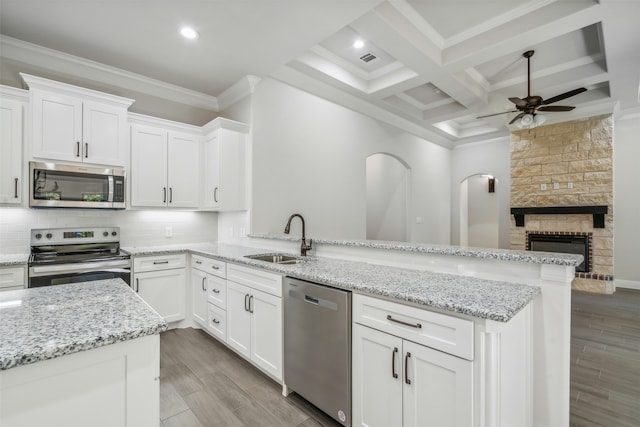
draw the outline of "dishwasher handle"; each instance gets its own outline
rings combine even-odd
[[[305,303],[311,304],[317,307],[328,309],[334,311],[338,311],[339,308],[337,303],[333,301],[327,299],[316,297],[300,291],[292,289],[290,289],[288,294],[289,298],[297,299]]]
[[[315,298],[305,294],[304,298],[305,302],[308,302],[317,305],[319,304],[319,299]]]

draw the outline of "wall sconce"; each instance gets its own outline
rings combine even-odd
[[[490,193],[494,193],[495,191],[495,178],[493,177],[489,177],[488,180],[488,192]]]

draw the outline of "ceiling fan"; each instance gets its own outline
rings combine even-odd
[[[508,98],[511,102],[515,104],[516,109],[504,112],[485,115],[476,118],[483,118],[507,113],[520,112],[507,124],[511,125],[520,119],[523,125],[528,126],[534,123],[534,118],[537,112],[562,112],[574,110],[575,106],[551,106],[550,104],[560,101],[586,91],[584,87],[575,89],[550,98],[545,100],[539,96],[531,96],[530,91],[531,82],[530,75],[530,58],[534,55],[534,50],[530,50],[523,53],[523,57],[527,59],[527,97],[523,98],[513,97]]]

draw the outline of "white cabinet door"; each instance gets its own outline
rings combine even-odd
[[[402,426],[403,419],[402,408],[403,373],[402,346],[402,339],[358,324],[353,324],[352,335],[353,346],[352,351],[352,396],[353,426],[379,427]]]
[[[196,269],[191,269],[191,273],[190,278],[191,282],[192,310],[193,319],[203,327],[207,327],[208,321],[208,304],[207,300],[208,296],[208,276],[206,273]]]
[[[405,372],[403,377],[404,427],[420,427],[427,426],[450,427],[464,427],[473,425],[473,384],[472,380],[473,362],[462,359],[436,350],[407,341],[403,341],[403,355]]]
[[[83,106],[83,128],[82,161],[88,163],[120,166],[125,167],[127,158],[127,117],[125,109],[93,102],[84,101]]]
[[[206,136],[204,144],[204,159],[206,166],[204,176],[204,182],[202,191],[203,207],[224,211],[246,210],[246,136],[242,133],[227,129],[219,129]]]
[[[159,207],[166,206],[168,198],[167,177],[167,130],[147,126],[131,125],[131,149],[132,153],[131,160],[131,206]]]
[[[250,349],[251,343],[251,314],[249,311],[249,300],[252,290],[248,287],[231,281],[227,281],[227,344],[248,359],[251,357]]]
[[[252,290],[249,303],[252,316],[251,321],[251,359],[254,363],[273,376],[278,379],[282,379],[282,299],[278,297],[256,290]]]
[[[80,162],[82,158],[82,123],[83,105],[81,99],[73,97],[41,91],[33,91],[32,98],[33,156],[41,158]]]
[[[185,318],[186,278],[186,268],[146,272],[134,274],[134,285],[135,289],[144,300],[168,322],[174,322]]]
[[[198,207],[199,201],[199,147],[200,141],[198,136],[171,132],[169,132],[168,137],[168,207],[189,207],[194,208]]]
[[[23,145],[22,134],[22,103],[13,100],[5,99],[0,99],[0,203],[7,204],[20,204],[22,200],[21,194],[22,174],[22,149]]]

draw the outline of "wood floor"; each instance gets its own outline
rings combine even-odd
[[[604,426],[609,427],[640,427],[640,290],[619,289],[612,295],[599,295],[575,291],[572,294],[571,385],[571,427],[579,427]]]
[[[161,334],[160,427],[205,427],[209,426],[284,427],[338,426],[340,425],[295,394],[285,398],[281,395],[281,387],[234,353],[202,331],[189,328],[169,331]],[[571,385],[571,427],[640,427],[640,291],[619,289],[613,296],[606,296],[574,291],[572,297]]]
[[[188,328],[171,330],[161,334],[160,411],[160,427],[218,427],[222,426],[267,427],[335,427],[339,424],[295,394],[285,398],[281,394],[282,388],[247,362],[201,330]]]

